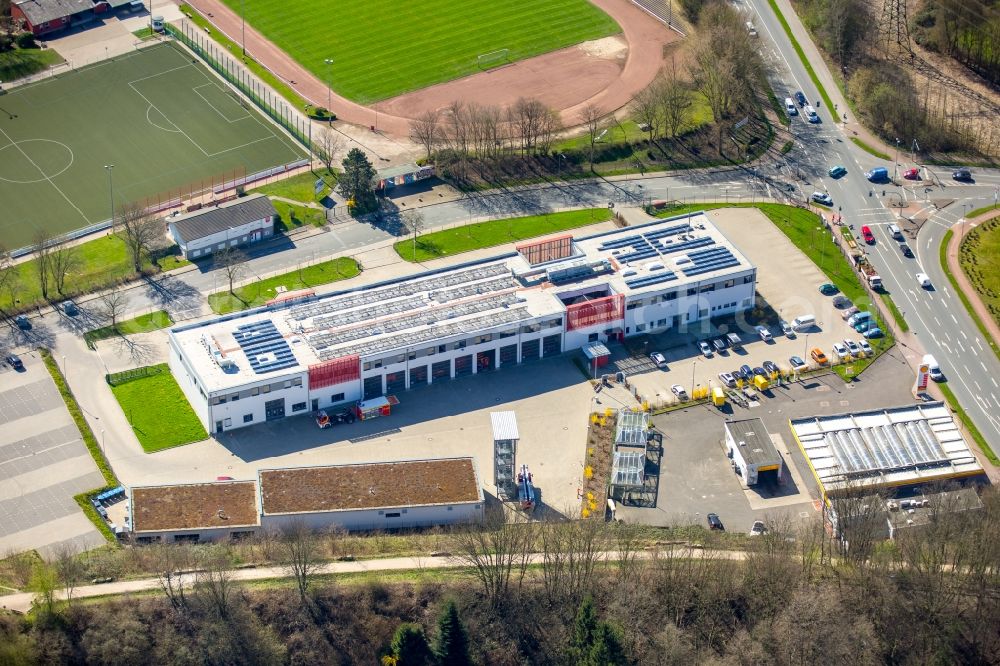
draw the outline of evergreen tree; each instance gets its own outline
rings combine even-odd
[[[391,650],[398,666],[428,666],[434,663],[434,657],[424,631],[420,625],[412,623],[403,623],[397,629],[391,642]]]
[[[593,636],[592,644],[586,658],[582,663],[588,666],[623,666],[628,663],[625,656],[620,631],[607,622],[602,621],[598,624]]]
[[[438,634],[435,652],[439,666],[466,666],[470,663],[468,637],[465,629],[460,620],[456,606],[453,600],[448,600],[438,620]]]
[[[598,625],[592,598],[588,595],[583,601],[580,606],[574,622],[574,627],[572,641],[572,646],[578,658],[581,658],[587,654],[593,642],[594,635]]]
[[[354,202],[353,207],[354,212],[362,214],[376,210],[377,202],[373,188],[376,172],[373,166],[364,153],[359,148],[352,148],[342,162],[343,172],[338,182],[338,189],[345,198]]]

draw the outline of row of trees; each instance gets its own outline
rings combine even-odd
[[[1000,6],[989,0],[929,0],[923,3],[914,20],[915,25],[914,36],[921,45],[956,59],[994,84],[1000,83]]]
[[[987,489],[982,510],[960,511],[941,503],[924,528],[905,530],[892,542],[883,541],[884,514],[876,510],[883,498],[859,492],[833,502],[843,524],[850,523],[849,543],[831,540],[818,520],[796,525],[776,520],[765,535],[748,539],[723,535],[702,548],[679,541],[650,551],[649,545],[664,538],[642,526],[583,521],[507,523],[495,515],[480,529],[468,528],[440,538],[464,572],[444,582],[436,575],[415,583],[359,582],[335,585],[322,564],[346,537],[336,533],[316,534],[294,524],[279,534],[261,535],[259,548],[288,569],[290,587],[249,590],[235,578],[228,547],[164,545],[135,549],[159,573],[161,597],[81,604],[72,601],[72,587],[83,578],[79,558],[58,555],[51,566],[33,565],[32,586],[43,593],[37,614],[28,622],[0,622],[0,656],[9,663],[172,664],[370,663],[382,656],[385,664],[664,664],[861,664],[998,663],[1000,640],[995,621],[1000,605],[1000,493]],[[56,603],[54,591],[63,585],[69,604]]]

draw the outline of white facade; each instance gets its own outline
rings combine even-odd
[[[167,219],[168,233],[187,259],[198,259],[227,248],[248,245],[273,237],[276,212],[266,195],[253,195],[215,206]]]
[[[701,214],[617,230],[577,240],[564,236],[519,246],[519,252],[321,297],[309,297],[169,330],[170,366],[206,428],[220,432],[294,414],[363,400],[580,349],[588,343],[672,330],[693,330],[701,322],[750,309],[754,305],[756,268]]]

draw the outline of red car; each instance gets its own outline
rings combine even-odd
[[[869,226],[862,226],[861,231],[862,235],[864,239],[867,244],[875,244],[875,238]]]
[[[920,174],[918,168],[910,168],[904,172],[903,177],[910,180],[920,180]]]

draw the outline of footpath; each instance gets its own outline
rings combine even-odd
[[[961,292],[965,294],[976,315],[983,324],[992,340],[1000,342],[1000,327],[961,267],[959,256],[959,249],[964,238],[976,227],[994,218],[1000,218],[1000,209],[995,209],[987,212],[963,223],[959,222],[952,226],[953,233],[946,250],[947,267],[955,279]]]

